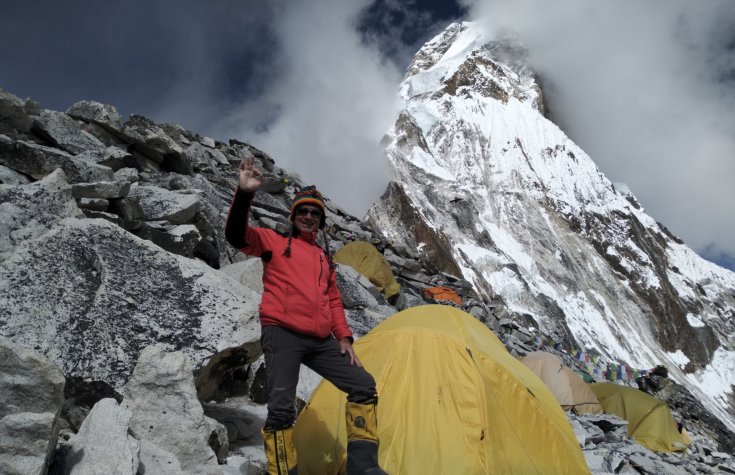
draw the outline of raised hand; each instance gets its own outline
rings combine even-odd
[[[250,156],[249,158],[243,159],[239,166],[239,190],[246,192],[255,192],[261,187],[263,180],[263,176],[254,166],[254,158]]]

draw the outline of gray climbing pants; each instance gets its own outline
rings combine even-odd
[[[295,401],[300,365],[303,364],[332,383],[340,390],[347,393],[347,401],[362,404],[375,400],[377,396],[376,385],[373,377],[363,368],[351,365],[349,355],[341,354],[338,341],[332,336],[321,338],[300,334],[278,326],[262,326],[261,345],[265,357],[266,371],[266,393],[268,397],[268,412],[264,428],[278,430],[292,426],[296,416]]]

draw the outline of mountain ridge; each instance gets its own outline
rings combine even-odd
[[[496,53],[523,55],[522,47],[492,40],[475,23],[454,23],[423,47],[409,67],[400,89],[405,106],[383,140],[395,177],[384,198],[370,209],[367,220],[388,238],[408,246],[422,247],[428,255],[440,256],[446,272],[460,270],[461,276],[473,283],[478,294],[505,307],[528,326],[560,341],[570,336],[576,347],[598,351],[603,355],[642,369],[663,363],[672,366],[674,377],[707,400],[732,429],[735,423],[731,399],[733,378],[718,369],[715,361],[735,361],[730,342],[735,332],[735,274],[701,258],[648,215],[628,189],[617,190],[580,147],[544,116],[543,93],[536,77],[518,56],[507,64],[499,61]],[[403,208],[412,208],[414,219],[394,205],[395,196],[405,195]],[[710,393],[701,392],[702,381],[708,381]]]

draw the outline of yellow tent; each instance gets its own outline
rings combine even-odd
[[[589,474],[586,463],[571,426],[556,400],[539,378],[505,350],[502,343],[490,330],[472,316],[454,307],[442,305],[427,305],[408,309],[391,316],[355,343],[355,350],[365,367],[375,377],[380,398],[378,405],[379,460],[382,468],[392,474]],[[318,386],[294,427],[300,474],[336,474],[344,470],[346,441],[344,409],[346,396],[325,380]]]
[[[655,451],[684,451],[691,442],[685,433],[680,433],[677,429],[677,425],[666,403],[635,388],[609,383],[595,383],[589,385],[602,405],[604,412],[614,414],[628,421],[628,436],[641,445]]]
[[[565,411],[572,411],[577,414],[602,413],[602,408],[596,396],[582,378],[571,369],[563,365],[560,358],[548,352],[536,351],[529,354],[520,360],[528,367],[544,382]]]
[[[336,252],[333,261],[350,266],[369,279],[371,283],[382,292],[386,299],[392,297],[400,292],[400,286],[396,281],[390,266],[381,253],[371,243],[364,241],[355,241],[345,245]]]

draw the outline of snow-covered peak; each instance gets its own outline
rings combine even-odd
[[[665,363],[677,379],[702,394],[701,381],[718,381],[707,396],[722,418],[735,428],[734,412],[728,400],[735,374],[714,370],[713,361],[735,361],[731,340],[735,342],[735,274],[704,261],[646,214],[627,186],[615,186],[599,170],[592,159],[545,116],[540,84],[523,60],[523,47],[506,40],[496,42],[473,23],[454,23],[420,49],[399,90],[405,106],[386,137],[386,150],[401,192],[411,211],[385,200],[370,211],[369,219],[382,228],[389,239],[421,250],[446,272],[457,272],[474,285],[478,294],[519,321],[552,339],[572,341],[578,348],[642,369]]]

